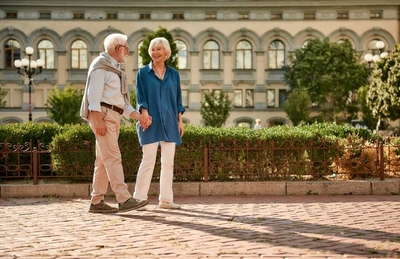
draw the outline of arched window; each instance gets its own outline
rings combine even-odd
[[[355,48],[355,46],[353,41],[349,39],[345,38],[341,38],[343,39],[340,39],[336,42],[339,44],[343,44],[349,42],[354,50]]]
[[[206,69],[219,69],[219,46],[217,43],[217,42],[210,40],[205,43],[203,50],[203,68]]]
[[[77,40],[72,43],[71,48],[71,68],[76,69],[87,69],[88,67],[88,54],[87,45],[84,41],[80,40]]]
[[[20,44],[18,41],[11,39],[7,41],[6,41],[4,45],[4,67],[7,68],[13,68],[14,66],[14,61],[18,59],[21,59],[21,49]]]
[[[252,47],[251,43],[245,40],[241,40],[236,46],[236,69],[251,69],[252,67]]]
[[[384,48],[380,50],[378,48],[376,44],[379,40],[380,41],[379,39],[375,39],[371,41],[368,44],[368,48],[367,53],[371,53],[373,55],[378,55],[381,53],[379,52],[383,52],[385,51]]]
[[[246,120],[247,121],[238,121],[236,126],[239,128],[251,128],[252,126],[250,122]]]
[[[39,42],[38,47],[39,59],[43,60],[44,62],[44,67],[42,68],[49,69],[53,69],[55,68],[55,64],[54,59],[55,61],[54,50],[54,46],[52,42],[48,40],[43,40]]]
[[[273,40],[269,46],[268,52],[269,58],[269,69],[279,69],[283,67],[285,63],[285,47],[282,41],[277,40]]]
[[[308,39],[306,40],[302,43],[302,44],[301,48],[305,48],[311,40],[312,39]]]
[[[187,47],[184,42],[180,40],[176,40],[175,43],[177,47],[178,51],[177,57],[178,61],[178,68],[181,69],[187,69],[188,67]]]
[[[140,50],[143,44],[143,41],[140,41],[137,46],[137,56],[138,68],[144,67],[143,66],[143,62],[142,58],[140,54]]]

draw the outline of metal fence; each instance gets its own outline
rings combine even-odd
[[[239,143],[235,140],[221,143],[217,146],[213,145],[195,147],[182,145],[177,147],[175,159],[174,181],[257,181],[280,180],[318,180],[364,179],[374,177],[383,180],[388,177],[400,177],[400,148],[399,141],[388,138],[383,141],[372,142],[347,140],[343,142],[338,141],[332,142],[323,140],[317,144],[312,142],[306,143],[293,139],[279,143],[262,141]],[[94,143],[85,143],[85,149],[67,145],[57,149],[39,142],[34,145],[31,141],[22,145],[3,142],[0,146],[0,179],[4,180],[19,179],[33,180],[33,184],[38,184],[39,179],[50,178],[66,178],[76,181],[90,181],[92,176],[94,160]],[[122,158],[126,180],[135,180],[136,172],[141,160],[141,149],[139,145],[135,147],[121,147]],[[157,181],[159,177],[160,161],[158,157],[152,181]]]

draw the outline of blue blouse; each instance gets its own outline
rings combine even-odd
[[[178,113],[184,113],[185,109],[182,105],[182,100],[180,78],[178,71],[175,69],[166,65],[166,71],[163,80],[159,79],[152,68],[152,63],[151,63],[139,69],[136,80],[136,95],[137,109],[139,112],[143,108],[147,109],[148,113],[152,118],[152,124],[144,132],[138,121],[136,124],[139,140],[141,146],[152,143],[162,141],[169,142],[173,142],[177,145],[182,143],[178,127]]]

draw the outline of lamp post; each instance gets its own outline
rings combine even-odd
[[[34,52],[34,49],[31,47],[27,47],[24,52],[28,55],[28,59],[24,58],[22,60],[18,60],[18,59],[14,61],[14,65],[17,69],[17,72],[22,75],[28,77],[29,81],[29,122],[33,121],[32,120],[32,110],[31,95],[32,81],[35,75],[40,74],[44,65],[44,61],[43,61],[39,59],[37,61],[33,60],[31,60]]]
[[[382,41],[378,41],[377,40],[376,45],[377,50],[378,48],[379,54],[377,54],[373,55],[369,53],[364,56],[364,59],[367,63],[368,61],[368,66],[371,70],[372,69],[372,65],[371,67],[372,62],[376,63],[377,62],[382,58],[386,57],[389,54],[386,52],[382,52],[385,46],[385,43]]]

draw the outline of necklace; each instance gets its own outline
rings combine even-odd
[[[166,67],[164,66],[160,74],[156,66],[155,65],[153,66],[156,73],[156,75],[160,80],[164,80],[163,79],[166,69]]]

